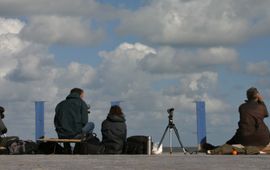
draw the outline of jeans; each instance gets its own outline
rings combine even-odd
[[[86,123],[86,124],[82,129],[82,134],[79,134],[74,137],[76,139],[78,139],[82,137],[82,135],[86,135],[87,134],[92,133],[95,127],[95,126],[93,122],[90,122]]]

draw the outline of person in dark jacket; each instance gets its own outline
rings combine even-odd
[[[4,119],[5,115],[4,114],[5,110],[4,107],[0,106],[0,135],[2,135],[6,133],[7,133],[7,129],[3,121],[1,120]]]
[[[88,122],[89,107],[87,105],[83,99],[84,95],[84,91],[82,89],[78,88],[73,88],[70,92],[70,93],[66,98],[65,100],[60,102],[56,107],[55,110],[54,125],[59,138],[66,139],[81,138],[89,133],[92,133],[94,128],[94,123],[92,122]],[[64,143],[64,146],[67,152],[67,153],[71,153],[71,147],[69,143]]]
[[[102,143],[104,144],[105,148],[105,153],[110,154],[119,154],[123,153],[124,147],[126,142],[127,134],[127,128],[126,126],[124,114],[122,113],[122,109],[117,105],[113,105],[110,109],[109,113],[106,119],[102,123],[101,131],[102,133]]]
[[[268,145],[270,141],[270,135],[269,130],[267,126],[264,122],[264,117],[268,117],[268,113],[267,108],[263,101],[263,98],[257,89],[253,87],[252,87],[247,90],[247,99],[244,103],[240,105],[239,109],[240,117],[240,121],[238,122],[238,126],[239,126],[235,134],[230,140],[225,143],[230,144],[241,144],[245,146],[263,146],[261,147]]]

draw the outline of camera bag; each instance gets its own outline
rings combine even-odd
[[[105,146],[101,143],[99,139],[96,135],[95,133],[92,133],[88,135],[85,140],[80,143],[76,143],[73,152],[73,154],[86,154],[84,155],[91,154],[103,154],[105,149]]]
[[[131,136],[127,138],[126,146],[125,151],[126,154],[147,154],[148,136]]]

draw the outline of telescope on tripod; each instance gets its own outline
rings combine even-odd
[[[159,149],[161,145],[168,130],[169,130],[169,140],[170,154],[172,154],[172,133],[174,129],[174,131],[176,136],[180,145],[180,146],[182,149],[185,155],[187,152],[187,151],[184,147],[180,139],[180,136],[176,127],[174,123],[173,122],[173,114],[174,108],[169,108],[171,109],[167,109],[168,115],[169,113],[168,120],[168,124],[159,143],[158,148]]]

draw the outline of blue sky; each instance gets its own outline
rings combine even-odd
[[[270,98],[270,83],[269,79],[270,69],[269,55],[270,31],[270,14],[268,9],[270,2],[266,0],[259,1],[254,4],[253,0],[154,0],[125,1],[85,0],[60,0],[56,2],[52,0],[37,1],[33,0],[0,0],[0,96],[0,105],[7,109],[5,121],[9,130],[7,135],[16,135],[26,139],[34,139],[34,100],[46,100],[45,135],[50,137],[55,135],[53,124],[54,109],[57,103],[65,98],[72,87],[82,87],[86,92],[86,101],[91,104],[92,111],[89,119],[96,123],[96,132],[100,137],[100,122],[105,119],[109,109],[111,100],[123,100],[122,106],[127,118],[128,135],[152,135],[155,142],[159,141],[167,123],[167,115],[166,110],[171,107],[175,108],[175,121],[184,144],[190,146],[196,145],[196,121],[194,100],[202,100],[206,102],[208,142],[215,144],[222,144],[234,134],[238,120],[238,107],[245,99],[245,91],[252,86],[256,86],[263,94],[268,105]],[[265,123],[270,124],[267,118]]]

